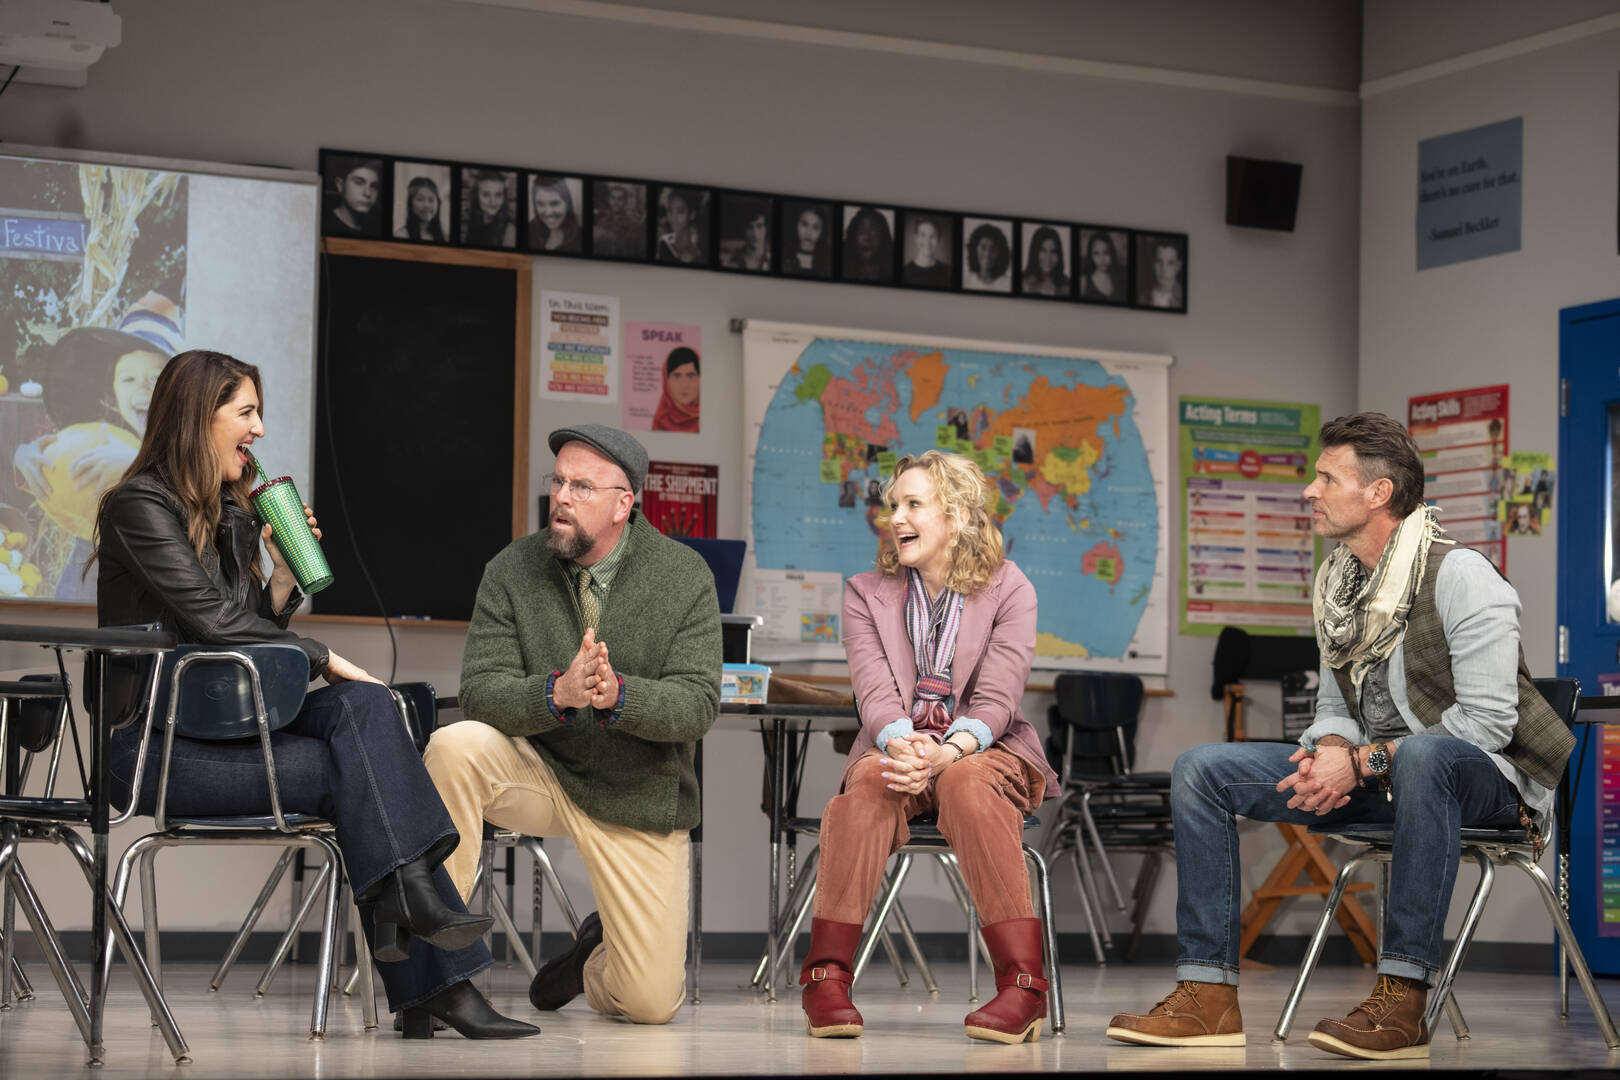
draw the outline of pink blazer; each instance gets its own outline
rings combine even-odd
[[[988,727],[996,744],[1036,766],[1046,778],[1046,798],[1057,797],[1059,780],[1046,761],[1039,736],[1021,712],[1021,700],[1035,651],[1037,599],[1034,587],[1012,561],[1004,561],[986,588],[965,600],[952,669],[955,716],[978,719]],[[854,762],[876,746],[876,735],[894,720],[910,716],[917,675],[905,618],[907,579],[903,573],[890,576],[874,570],[850,578],[844,594],[843,633],[847,660],[862,727],[846,764],[845,781]]]

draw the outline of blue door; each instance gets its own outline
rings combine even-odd
[[[1557,467],[1559,675],[1579,678],[1585,695],[1620,694],[1620,602],[1612,613],[1606,599],[1610,585],[1620,580],[1620,300],[1563,309],[1560,314],[1560,435]],[[1620,974],[1620,727],[1581,727],[1572,767],[1579,763],[1578,785],[1571,830],[1571,920],[1592,970],[1601,974]],[[1603,714],[1620,723],[1620,710]]]

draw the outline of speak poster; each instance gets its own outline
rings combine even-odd
[[[667,536],[701,538],[717,537],[718,469],[716,465],[675,463],[652,461],[649,465],[642,492],[642,511],[649,523]]]
[[[541,319],[538,329],[541,366],[539,393],[542,398],[582,401],[597,404],[614,404],[619,400],[618,383],[619,297],[548,291],[541,292]]]
[[[627,430],[648,430],[698,433],[700,429],[701,384],[701,330],[696,326],[668,323],[628,322],[624,331],[624,392],[623,427]]]
[[[1260,634],[1313,634],[1311,591],[1317,550],[1309,507],[1302,498],[1317,451],[1320,406],[1231,399],[1181,398],[1179,408],[1182,533],[1181,633],[1214,635],[1230,624]]]
[[[1409,401],[1408,429],[1418,446],[1425,470],[1425,500],[1439,509],[1440,523],[1450,537],[1485,554],[1501,570],[1506,571],[1506,546],[1497,502],[1502,498],[1500,461],[1509,450],[1509,386],[1501,385],[1411,397]]]

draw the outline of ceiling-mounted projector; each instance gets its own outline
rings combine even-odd
[[[108,4],[99,0],[0,0],[0,65],[18,65],[21,69],[17,74],[18,82],[40,82],[72,86],[84,86],[88,67],[100,58],[107,47],[119,45],[121,37],[121,19]]]

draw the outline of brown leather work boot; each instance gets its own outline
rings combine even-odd
[[[1183,980],[1146,1015],[1120,1013],[1113,1017],[1106,1031],[1107,1036],[1122,1042],[1161,1046],[1245,1046],[1245,1039],[1235,986]]]
[[[1430,1033],[1423,1026],[1428,988],[1420,981],[1380,973],[1373,992],[1343,1020],[1325,1019],[1319,1022],[1307,1039],[1311,1044],[1328,1052],[1358,1059],[1379,1060],[1429,1058]]]

